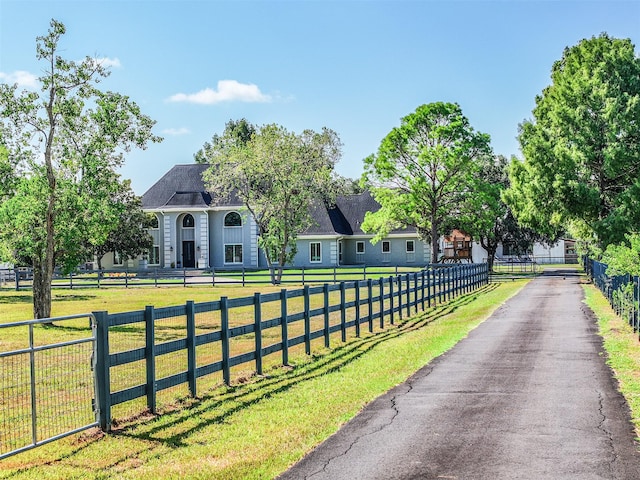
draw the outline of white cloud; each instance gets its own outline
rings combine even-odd
[[[19,88],[33,89],[37,89],[39,85],[38,80],[36,76],[26,71],[15,71],[11,73],[0,72],[0,81],[4,83],[11,84],[18,84]]]
[[[106,67],[121,68],[121,63],[119,59],[117,58],[111,58],[106,57],[102,58],[97,58],[93,59],[100,63],[103,67]]]
[[[234,80],[219,80],[217,86],[217,90],[207,88],[196,93],[190,94],[179,93],[172,96],[167,100],[174,102],[184,102],[209,105],[225,102],[237,101],[251,103],[263,103],[272,101],[271,96],[262,93],[256,84],[244,84]]]
[[[110,58],[106,57],[98,58],[100,57],[95,57],[91,59],[91,60],[105,68],[121,68],[121,63],[119,59],[117,58]]]
[[[177,136],[181,135],[190,134],[190,130],[184,127],[180,127],[182,128],[169,128],[162,130],[161,134],[162,133],[166,135]]]

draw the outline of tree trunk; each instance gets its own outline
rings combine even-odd
[[[431,224],[431,263],[438,263],[438,249],[439,245],[438,226],[436,222],[432,219]]]
[[[481,237],[480,240],[480,245],[487,251],[487,255],[488,271],[493,273],[493,267],[496,253],[498,245],[498,242],[496,241],[492,243],[487,238]]]
[[[35,319],[49,318],[51,315],[51,283],[52,275],[47,273],[47,268],[46,261],[42,262],[39,260],[33,262],[33,315]]]

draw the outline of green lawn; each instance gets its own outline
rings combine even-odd
[[[0,464],[0,478],[148,478],[267,479],[275,476],[336,430],[370,401],[407,378],[419,368],[454,345],[504,301],[525,285],[523,280],[498,285],[493,284],[373,334],[363,331],[363,336],[330,349],[318,348],[311,357],[301,354],[292,357],[290,367],[271,367],[263,377],[248,377],[230,387],[221,386],[201,393],[198,399],[183,398],[164,408],[164,414],[157,417],[142,415],[120,426],[111,434],[104,436],[98,432],[77,435],[4,460]],[[83,290],[80,295],[97,295],[92,298],[57,301],[58,314],[85,307],[117,303],[121,310],[137,309],[148,303],[156,305],[180,303],[177,297],[194,299],[195,289],[149,289],[158,297],[150,299],[142,288],[131,291],[146,298],[137,298],[123,290],[105,299],[98,290]],[[213,293],[211,287],[204,295]]]
[[[631,411],[632,421],[636,429],[636,435],[640,438],[640,351],[638,333],[634,333],[629,324],[617,316],[602,293],[593,284],[583,285],[585,292],[585,302],[594,312],[598,318],[599,332],[603,339],[605,348],[608,354],[607,362],[612,369],[618,381],[620,390],[626,399]]]

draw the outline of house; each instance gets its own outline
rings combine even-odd
[[[123,267],[134,268],[152,267],[159,268],[267,268],[266,259],[258,247],[257,225],[240,200],[233,195],[227,198],[216,197],[207,191],[201,176],[209,165],[199,164],[175,165],[142,195],[143,210],[155,216],[150,233],[155,242],[146,259],[130,260],[125,266],[116,253],[105,255],[102,264],[107,269]],[[314,221],[298,238],[296,255],[292,267],[328,267],[350,265],[381,265],[418,266],[428,264],[430,257],[430,246],[420,239],[415,229],[394,230],[385,238],[375,244],[371,243],[374,235],[363,232],[361,228],[366,212],[379,210],[380,206],[369,193],[338,197],[334,206],[327,206],[322,201],[314,206],[311,213]]]

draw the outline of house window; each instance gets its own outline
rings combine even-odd
[[[356,244],[356,254],[364,254],[365,252],[365,242],[363,241],[357,241]]]
[[[225,245],[225,263],[230,264],[240,264],[243,262],[242,255],[242,244],[234,244],[232,245]]]
[[[160,263],[160,247],[157,245],[152,245],[154,246],[150,248],[148,252],[148,264],[151,265],[159,265]]]
[[[382,241],[382,253],[390,253],[391,251],[391,246],[390,241]]]
[[[415,260],[415,241],[413,240],[407,240],[406,243],[406,261],[409,262],[414,262]]]
[[[123,265],[123,261],[121,256],[118,251],[114,251],[113,254],[113,265],[115,266],[119,266]]]
[[[225,217],[224,222],[224,226],[227,227],[241,227],[242,225],[242,220],[240,215],[236,212],[229,212]]]
[[[149,219],[149,233],[153,240],[153,246],[149,249],[148,254],[148,265],[160,265],[160,237],[159,222],[158,217],[154,214],[150,214]]]
[[[318,263],[322,261],[321,252],[321,243],[319,242],[311,242],[310,245],[310,262],[314,263]]]
[[[183,228],[193,228],[195,225],[194,218],[191,214],[187,214],[183,217],[182,224]]]

